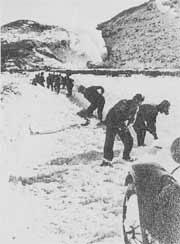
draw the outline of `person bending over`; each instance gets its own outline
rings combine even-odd
[[[146,133],[147,131],[153,135],[154,139],[158,139],[157,133],[156,130],[156,122],[157,116],[159,113],[163,113],[166,115],[168,115],[169,114],[170,102],[166,100],[163,100],[159,105],[145,104],[141,105],[137,114],[136,120],[133,126],[136,133],[137,137],[138,146],[145,146],[144,142],[145,140]]]
[[[104,146],[104,157],[101,166],[112,166],[113,152],[113,148],[116,134],[117,135],[118,134],[124,145],[123,158],[124,160],[132,162],[134,160],[130,157],[130,153],[132,149],[133,145],[133,138],[129,130],[129,125],[133,124],[135,120],[136,114],[140,106],[144,100],[144,98],[141,94],[137,94],[130,100],[124,99],[119,101],[119,102],[110,109],[107,115],[105,120],[106,130],[106,136]]]
[[[78,89],[78,92],[82,93],[84,96],[90,103],[89,107],[85,110],[82,111],[83,114],[84,112],[84,117],[92,117],[94,111],[97,109],[97,113],[99,121],[102,122],[103,116],[103,111],[105,103],[105,99],[103,95],[104,91],[104,88],[101,86],[93,86],[86,88],[85,87],[81,85]],[[80,113],[79,115],[81,115],[81,112],[80,110],[79,114]]]

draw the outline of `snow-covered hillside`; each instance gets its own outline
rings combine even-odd
[[[38,23],[34,21],[24,20],[19,20],[8,24],[1,27],[2,55],[2,64],[4,69],[31,69],[47,67],[70,68],[85,68],[88,60],[94,63],[100,63],[102,55],[104,51],[103,46],[103,42],[102,38],[98,34],[91,31],[80,31],[76,32],[73,30],[67,30],[58,26],[43,25]],[[27,46],[27,43],[31,41],[31,47]],[[23,59],[23,62],[19,62]]]
[[[75,85],[72,98],[68,99],[63,91],[58,95],[40,86],[32,86],[29,81],[34,77],[34,73],[23,75],[10,75],[4,72],[1,76],[3,90],[0,107],[1,120],[0,135],[2,155],[1,159],[0,178],[1,183],[0,226],[2,232],[0,236],[1,243],[15,243],[20,244],[24,243],[45,244],[55,243],[68,244],[94,243],[103,244],[117,244],[122,243],[122,207],[123,195],[125,191],[124,180],[130,165],[123,164],[121,160],[122,144],[118,139],[115,143],[115,162],[113,168],[103,168],[99,166],[102,159],[105,134],[104,130],[96,126],[97,121],[93,119],[88,127],[79,126],[83,121],[76,114],[81,108],[88,105],[82,95],[77,93],[77,85],[82,84],[86,86],[96,84],[104,86],[106,101],[104,116],[112,105],[122,98],[131,98],[135,93],[140,92],[146,97],[146,102],[158,103],[165,99],[171,100],[170,116],[159,115],[157,123],[159,141],[154,141],[151,135],[147,135],[147,147],[141,148],[136,148],[136,139],[132,155],[138,157],[138,162],[158,162],[168,170],[172,170],[176,165],[171,158],[170,147],[173,140],[180,135],[180,113],[179,78],[171,78],[167,77],[151,78],[142,76],[122,77],[111,78],[103,76],[74,75]],[[42,135],[32,135],[30,131],[54,131],[61,130],[57,133]],[[162,146],[161,150],[154,147],[154,145]]]
[[[101,32],[107,47],[107,59],[106,61],[107,65],[115,68],[128,69],[139,69],[141,70],[146,69],[150,70],[155,69],[179,69],[180,57],[180,4],[180,0],[149,0],[138,6],[135,6],[129,9],[124,10],[109,20],[98,25],[96,29],[101,30]]]

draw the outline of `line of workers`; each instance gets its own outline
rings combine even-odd
[[[53,73],[49,73],[47,77],[45,82],[44,72],[39,72],[41,73],[36,74],[32,81],[32,84],[36,86],[38,84],[44,87],[46,86],[49,90],[50,88],[52,92],[53,91],[57,92],[58,95],[60,91],[60,89],[67,89],[67,97],[72,96],[72,91],[74,84],[74,80],[69,76],[72,75],[68,72],[67,71],[65,76],[61,75],[63,74],[58,74],[54,72]]]
[[[155,105],[151,104],[142,104],[146,98],[141,94],[136,94],[130,99],[122,99],[111,108],[108,112],[106,116],[105,120],[103,120],[103,111],[105,103],[104,90],[103,86],[94,86],[86,87],[81,84],[78,88],[78,92],[82,94],[84,98],[88,100],[90,104],[87,108],[80,111],[76,114],[86,119],[93,117],[93,112],[97,110],[98,119],[100,122],[98,123],[106,126],[106,135],[104,145],[104,155],[101,166],[108,166],[112,167],[112,161],[114,156],[113,149],[116,135],[119,136],[124,146],[123,156],[123,160],[131,162],[135,159],[129,157],[133,147],[133,137],[131,133],[130,127],[133,126],[135,133],[136,131],[138,146],[145,146],[145,140],[146,132],[150,132],[156,141],[158,138],[156,127],[156,120],[159,113],[169,114],[170,103],[168,100],[164,100],[159,104]],[[70,77],[71,73],[67,72],[64,78],[61,74],[49,73],[46,79],[47,87],[55,91],[59,93],[60,89],[67,89],[67,96],[71,96],[74,84],[74,80]],[[32,84],[37,85],[38,82],[41,86],[45,86],[44,72],[40,72],[42,73],[37,74],[33,80]]]

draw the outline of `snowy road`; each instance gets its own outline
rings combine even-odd
[[[75,124],[81,125],[82,121],[76,114],[80,109],[77,105],[77,100],[79,106],[87,106],[81,95],[74,92],[75,104],[63,94],[57,95],[44,88],[31,86],[29,81],[33,74],[29,76],[2,74],[1,77],[4,85],[11,81],[20,94],[11,94],[4,96],[0,108],[3,116],[0,131],[3,157],[1,157],[1,183],[2,201],[0,207],[1,220],[0,229],[3,230],[0,238],[2,243],[28,243],[78,244],[82,243],[115,244],[123,243],[121,231],[123,195],[125,191],[124,180],[129,167],[117,159],[121,156],[122,146],[121,141],[116,141],[115,145],[116,155],[116,163],[113,168],[103,168],[99,166],[101,162],[105,134],[103,129],[96,126],[97,121],[93,120],[88,127],[76,127],[54,134],[31,136],[30,128],[35,131],[59,130]],[[87,85],[94,84],[103,85],[106,91],[105,95],[107,99],[105,113],[118,99],[131,97],[138,92],[142,92],[146,97],[147,102],[159,103],[163,99],[169,99],[172,103],[170,117],[159,116],[157,126],[160,139],[155,144],[162,146],[162,151],[154,148],[154,142],[150,134],[147,139],[147,148],[140,148],[134,147],[132,154],[138,157],[140,162],[159,162],[170,171],[177,165],[172,161],[169,149],[173,139],[179,136],[180,111],[179,84],[179,78],[149,78],[141,76],[115,78],[73,75],[77,85],[82,84]]]

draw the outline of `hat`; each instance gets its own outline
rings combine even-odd
[[[170,106],[170,102],[167,100],[163,100],[159,105],[162,107],[169,107]]]
[[[145,98],[146,97],[142,96],[143,95],[139,93],[137,94],[133,97],[133,100],[136,100],[140,102],[143,102]]]
[[[161,113],[165,113],[167,116],[169,113],[170,102],[168,100],[164,100],[158,105],[158,109]]]
[[[78,88],[78,92],[83,92],[85,88],[83,85],[80,85]]]

